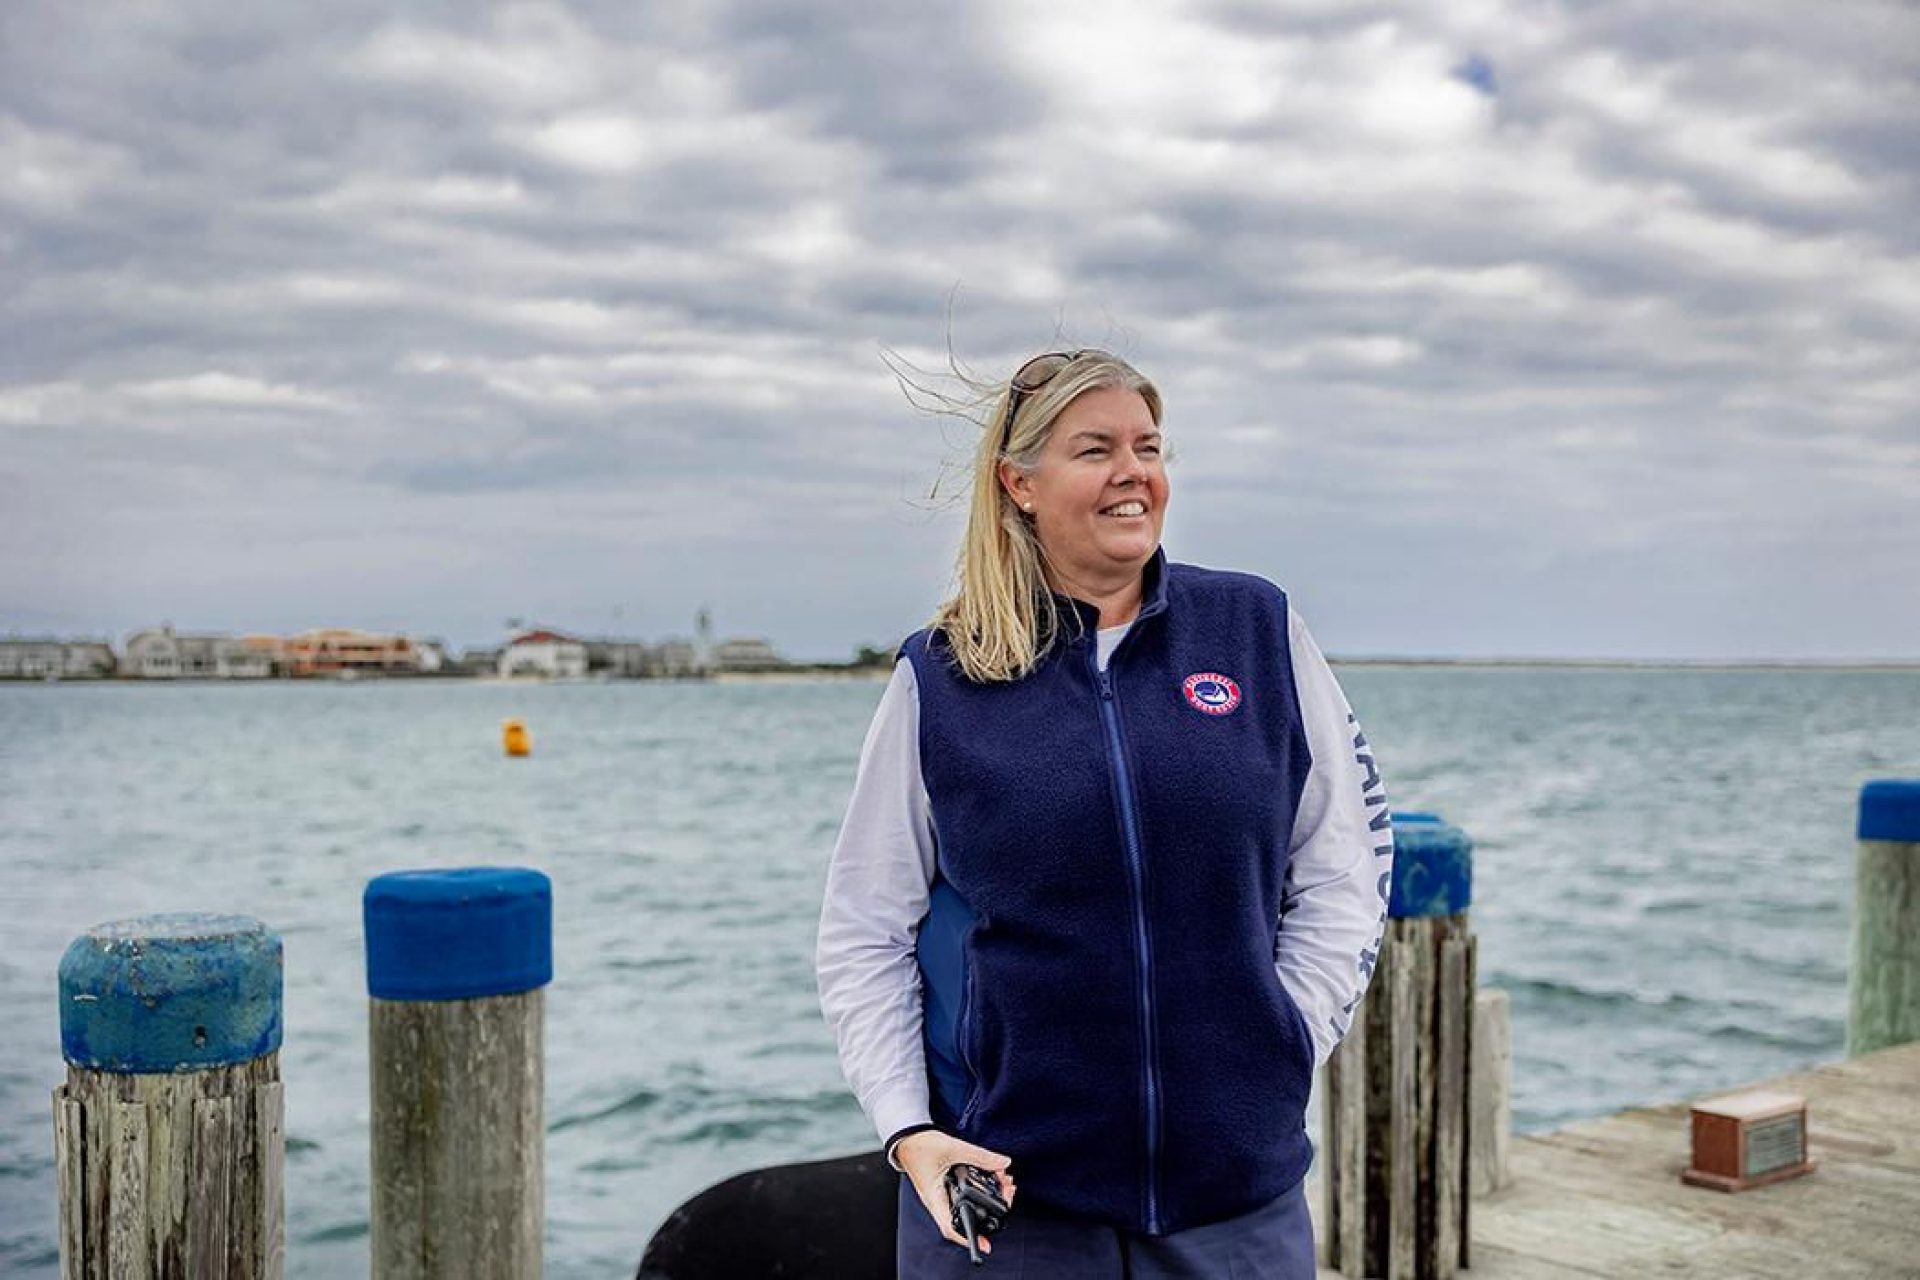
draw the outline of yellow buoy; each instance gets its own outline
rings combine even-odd
[[[503,747],[506,755],[513,757],[523,757],[530,754],[531,746],[530,736],[522,720],[515,718],[509,718],[503,721],[502,734]]]

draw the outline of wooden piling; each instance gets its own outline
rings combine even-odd
[[[1324,1149],[1330,1153],[1331,1173],[1322,1178],[1328,1192],[1325,1231],[1328,1261],[1364,1257],[1367,1249],[1367,1149],[1365,1128],[1367,1091],[1364,1087],[1333,1088],[1333,1081],[1365,1082],[1368,1053],[1371,1001],[1364,1005],[1328,1062],[1321,1089],[1327,1104],[1322,1131]],[[1377,970],[1374,979],[1376,990],[1381,979]]]
[[[1506,991],[1487,987],[1476,991],[1470,1075],[1469,1196],[1482,1198],[1511,1184],[1510,1153],[1512,1136],[1512,1041],[1510,1001]]]
[[[1387,930],[1362,1015],[1329,1064],[1324,1139],[1335,1163],[1326,1179],[1326,1263],[1350,1277],[1386,1277],[1390,1280],[1447,1280],[1468,1262],[1469,1153],[1474,1142],[1472,1117],[1475,943],[1467,924],[1471,879],[1471,842],[1461,831],[1431,818],[1396,822],[1394,871]]]
[[[186,914],[150,916],[98,926],[71,944],[59,968],[61,1031],[69,1077],[54,1095],[55,1166],[59,1197],[59,1252],[61,1280],[171,1280],[175,1277],[280,1280],[284,1272],[283,1144],[278,1056],[282,1035],[283,960],[280,940],[259,922],[244,917]]]
[[[369,883],[364,902],[370,1020],[372,1159],[372,1275],[375,1280],[512,1280],[541,1275],[544,1225],[543,989],[551,976],[551,891],[547,876],[529,869],[476,869],[392,873]]]
[[[1885,780],[1866,783],[1862,790],[1858,809],[1856,881],[1849,988],[1848,1053],[1855,1056],[1920,1039],[1920,780]]]

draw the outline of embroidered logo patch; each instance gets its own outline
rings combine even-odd
[[[1183,682],[1182,691],[1186,699],[1197,710],[1210,716],[1221,716],[1231,713],[1241,704],[1242,696],[1239,685],[1231,677],[1213,672],[1191,674]]]

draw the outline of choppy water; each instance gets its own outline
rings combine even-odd
[[[53,969],[70,938],[97,920],[160,910],[238,911],[263,917],[286,941],[290,1274],[363,1277],[366,1267],[366,1053],[358,894],[369,876],[400,867],[513,862],[541,866],[555,879],[557,978],[548,995],[549,1274],[629,1276],[653,1227],[690,1193],[739,1169],[857,1150],[873,1139],[843,1086],[813,996],[810,951],[823,871],[879,684],[819,683],[736,685],[314,684],[0,687],[0,1274],[51,1277],[55,1270],[49,1092],[61,1076]],[[1843,1048],[1854,799],[1867,778],[1920,774],[1920,675],[1368,668],[1342,672],[1399,808],[1437,809],[1476,837],[1481,978],[1514,994],[1517,1123],[1531,1129],[1643,1101],[1685,1097],[1838,1056]],[[536,754],[523,762],[501,758],[497,725],[508,714],[529,720]]]

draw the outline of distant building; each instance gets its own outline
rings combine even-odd
[[[638,641],[602,639],[586,641],[587,671],[622,678],[640,678],[654,675],[658,652],[657,648]]]
[[[277,636],[261,634],[249,634],[239,638],[239,643],[252,653],[264,658],[269,668],[269,673],[276,676],[285,675],[288,670],[284,640]]]
[[[693,642],[677,638],[670,638],[655,648],[650,674],[662,678],[684,679],[703,676],[708,672],[700,658],[699,650]]]
[[[419,657],[413,641],[407,636],[363,631],[345,628],[328,628],[304,632],[285,640],[284,649],[289,673],[296,676],[359,674],[416,674],[420,669]]]
[[[414,640],[413,644],[417,669],[421,674],[446,674],[454,669],[455,664],[444,642],[431,638]]]
[[[475,676],[497,674],[502,650],[498,648],[477,647],[464,650],[458,664],[458,670],[463,674]]]
[[[264,649],[242,638],[223,635],[188,635],[177,637],[182,675],[224,679],[259,679],[274,676],[276,669],[276,658],[272,649]]]
[[[144,679],[209,678],[267,678],[276,673],[276,659],[273,652],[244,639],[222,634],[176,632],[169,626],[135,632],[126,642],[123,674]]]
[[[123,673],[131,677],[145,679],[170,679],[181,675],[179,646],[171,627],[137,631],[127,639],[124,649]]]
[[[583,642],[551,630],[538,629],[519,633],[501,650],[498,669],[500,676],[539,676],[551,678],[581,678],[587,674],[587,647]]]
[[[711,648],[711,665],[714,670],[722,672],[742,672],[776,670],[790,665],[773,648],[769,641],[761,638],[736,637],[718,642]]]
[[[184,634],[172,636],[178,676],[184,678],[214,678],[218,675],[223,641],[231,641],[231,637],[206,634]]]
[[[57,640],[26,639],[10,637],[0,641],[0,678],[17,679],[38,679],[57,678],[64,672],[65,664],[64,646]]]
[[[64,643],[65,667],[61,678],[105,678],[117,672],[118,662],[109,643],[96,641],[74,641]]]
[[[101,642],[32,638],[0,637],[0,679],[88,679],[108,677],[114,674],[117,664],[110,646]]]

